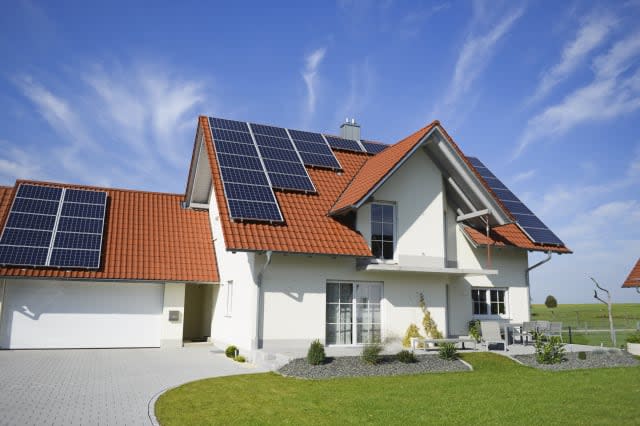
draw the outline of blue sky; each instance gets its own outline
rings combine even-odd
[[[640,294],[619,288],[640,252],[640,1],[592,2],[439,1],[422,3],[393,1],[347,1],[327,2],[252,3],[154,2],[152,7],[132,2],[66,2],[60,7],[47,2],[16,1],[4,6],[0,21],[0,140],[0,184],[11,184],[18,177],[173,192],[183,192],[198,114],[211,115],[333,133],[346,116],[357,118],[364,137],[394,143],[437,117],[466,153],[480,158],[576,252],[558,257],[532,273],[532,294],[536,303],[553,293],[561,303],[593,301],[590,275],[613,292],[614,300],[640,302]],[[530,264],[543,257],[531,254]]]

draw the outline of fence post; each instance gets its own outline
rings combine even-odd
[[[569,343],[572,344],[572,330],[571,326],[568,327],[569,339]]]

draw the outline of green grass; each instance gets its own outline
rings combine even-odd
[[[601,342],[605,346],[612,346],[609,331],[585,332],[581,330],[609,330],[608,311],[606,305],[599,303],[593,304],[559,304],[557,308],[549,309],[543,304],[533,304],[531,311],[531,320],[561,321],[565,330],[570,326],[573,330],[572,337],[572,343],[600,346]],[[633,332],[623,330],[626,329],[635,329],[640,321],[640,303],[629,303],[625,304],[614,304],[612,310],[614,325],[616,332],[617,346],[624,344],[627,335]],[[563,334],[564,342],[569,342],[568,331]]]
[[[520,424],[634,424],[640,417],[640,367],[548,372],[522,366],[499,355],[487,353],[469,353],[462,356],[475,367],[474,372],[432,374],[392,377],[347,378],[315,381],[281,377],[273,373],[206,379],[181,386],[162,395],[156,405],[156,414],[162,425],[247,424]]]

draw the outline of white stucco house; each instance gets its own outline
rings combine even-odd
[[[186,340],[211,340],[220,346],[233,344],[249,355],[257,349],[305,348],[317,338],[327,345],[358,345],[376,340],[399,339],[411,323],[420,323],[419,294],[423,295],[440,331],[446,336],[467,335],[469,320],[492,318],[516,322],[529,321],[528,252],[570,253],[569,249],[476,158],[466,157],[437,120],[389,147],[361,140],[359,126],[354,122],[343,123],[339,137],[206,117],[199,118],[185,194],[165,194],[82,187],[108,193],[100,267],[89,269],[2,263],[2,250],[9,251],[18,243],[8,241],[7,230],[15,228],[14,209],[21,185],[76,188],[71,185],[21,181],[0,190],[0,223],[5,231],[0,242],[0,348],[180,346]]]

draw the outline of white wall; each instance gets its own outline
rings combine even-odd
[[[381,306],[383,338],[401,338],[411,323],[421,324],[422,315],[418,305],[418,292],[422,292],[426,299],[431,313],[441,331],[446,334],[446,317],[445,313],[446,291],[446,276],[430,274],[375,272],[356,271],[354,258],[319,256],[300,256],[275,254],[263,278],[264,304],[264,320],[262,333],[265,347],[289,346],[300,347],[308,345],[311,340],[318,338],[323,342],[325,338],[326,304],[326,281],[369,282],[383,282],[383,300]]]
[[[184,304],[185,300],[185,284],[181,283],[166,283],[164,286],[164,294],[162,315],[161,322],[161,347],[182,347],[183,341]],[[178,321],[169,321],[169,311],[176,310],[180,312]]]
[[[237,346],[246,356],[251,351],[256,321],[257,289],[253,273],[255,255],[253,253],[239,252],[234,253],[226,250],[215,193],[210,196],[209,212],[218,267],[220,284],[213,297],[211,336],[213,342],[223,348],[232,344]],[[230,316],[227,312],[227,289],[229,281],[233,281],[232,310]]]
[[[444,267],[444,261],[443,187],[441,172],[422,149],[418,149],[373,195],[375,201],[383,201],[394,202],[396,206],[396,244],[394,255],[396,261],[424,266]],[[370,204],[366,203],[357,212],[357,228],[369,243],[371,237],[370,214]]]

